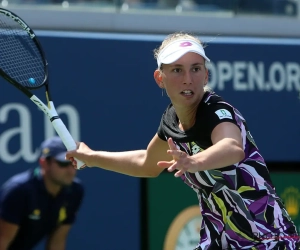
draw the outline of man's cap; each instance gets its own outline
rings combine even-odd
[[[56,136],[45,140],[41,145],[41,156],[42,158],[51,157],[61,162],[69,162],[65,158],[67,150],[60,137]]]

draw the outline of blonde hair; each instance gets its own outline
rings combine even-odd
[[[154,57],[156,60],[158,56],[161,51],[170,43],[179,39],[189,39],[193,40],[198,43],[204,48],[206,47],[199,38],[196,37],[196,36],[189,33],[183,32],[177,32],[170,34],[164,39],[162,43],[158,48],[154,49]],[[205,84],[204,90],[210,92],[214,91],[206,85]],[[207,70],[207,63],[208,63],[205,59],[205,67]],[[162,65],[160,69],[157,70],[162,70]]]

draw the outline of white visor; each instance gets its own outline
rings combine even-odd
[[[189,39],[179,39],[167,45],[158,55],[157,60],[158,68],[160,68],[162,64],[170,64],[174,62],[180,58],[184,55],[189,52],[193,52],[198,54],[202,56],[205,60],[209,62],[210,60],[205,54],[205,52],[203,48],[200,44],[193,40]]]

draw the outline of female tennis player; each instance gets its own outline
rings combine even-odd
[[[169,171],[175,171],[175,177],[179,177],[196,192],[203,218],[200,233],[200,243],[196,246],[196,250],[237,249],[257,249],[261,250],[274,249],[297,249],[299,240],[295,226],[285,208],[282,201],[275,192],[266,164],[255,143],[248,129],[245,119],[238,110],[206,87],[208,80],[208,71],[206,65],[210,60],[206,55],[201,41],[195,37],[185,33],[176,33],[168,36],[154,52],[158,67],[154,73],[154,78],[159,87],[165,90],[171,102],[163,114],[158,130],[145,150],[141,150],[122,152],[114,152],[94,151],[82,142],[78,143],[78,149],[67,153],[68,160],[75,157],[83,161],[89,166],[96,166],[112,171],[136,177],[157,177],[165,168]]]

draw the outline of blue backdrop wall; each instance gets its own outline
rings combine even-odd
[[[152,76],[157,64],[153,57],[153,49],[159,45],[164,36],[67,33],[39,31],[40,39],[46,53],[49,64],[51,90],[54,101],[62,119],[69,128],[75,139],[84,141],[93,149],[115,151],[145,148],[157,129],[161,115],[169,101],[167,97],[162,95]],[[206,52],[212,61],[210,65],[210,85],[214,90],[239,109],[248,121],[251,132],[263,155],[267,161],[299,161],[298,144],[300,119],[299,114],[300,67],[298,52],[300,45],[300,40],[287,40],[236,38],[222,38],[212,39],[204,36],[203,40],[207,43]],[[140,183],[139,179],[97,169],[87,169],[78,172],[79,178],[83,180],[86,190],[86,196],[76,224],[72,230],[68,249],[102,249],[106,250],[125,249],[138,250],[140,243]],[[0,183],[4,182],[8,177],[27,168],[36,166],[36,162],[39,155],[39,144],[45,138],[53,135],[54,131],[42,112],[22,94],[0,78]],[[37,96],[44,95],[43,91],[37,91]]]

